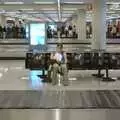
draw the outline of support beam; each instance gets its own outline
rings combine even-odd
[[[55,18],[50,17],[48,13],[43,13],[46,11],[43,11],[39,13],[45,16],[45,17],[54,22],[57,22],[53,19]]]
[[[106,48],[106,5],[105,0],[94,0],[93,7],[93,24],[92,22],[93,26],[93,36],[92,45],[92,49],[99,50],[105,50]]]
[[[77,15],[77,25],[78,39],[81,40],[86,40],[86,11],[84,10],[78,10]]]
[[[36,5],[33,4],[29,5],[26,4],[22,5],[18,5],[20,4],[15,5],[9,4],[11,5],[5,5],[1,4],[0,7],[1,9],[8,10],[18,10],[27,9],[25,10],[30,9],[39,10],[43,9],[44,11],[44,9],[49,10],[57,10],[57,8],[56,4],[48,5],[50,4],[46,5],[48,4],[42,5],[43,4],[38,5],[34,4]]]
[[[58,0],[58,21],[61,21],[62,18],[61,13],[61,4],[60,0]]]
[[[25,4],[21,5],[17,4],[17,5],[12,4],[8,5],[0,4],[0,8],[6,10],[16,10],[27,9],[42,10],[57,10],[58,8],[57,4],[38,4],[40,5],[32,4]],[[70,10],[71,11],[79,9],[86,9],[87,7],[87,5],[81,5],[77,4],[79,5],[73,5],[70,4],[66,5],[61,5],[61,9],[64,10],[68,10],[69,11]]]
[[[6,24],[6,17],[4,15],[0,15],[0,25],[2,25],[4,27]]]

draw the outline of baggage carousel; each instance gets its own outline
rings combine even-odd
[[[64,91],[61,89],[62,90],[52,91],[13,91],[0,91],[0,109],[120,109],[120,100],[119,102],[120,96],[120,90],[104,90],[98,91],[100,90],[92,91]]]

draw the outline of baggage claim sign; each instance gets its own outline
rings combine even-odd
[[[45,43],[46,38],[45,27],[45,23],[30,23],[30,45],[41,45],[39,44],[44,45]]]

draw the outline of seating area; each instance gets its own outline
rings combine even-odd
[[[98,52],[87,52],[85,53],[67,53],[67,55],[68,63],[67,63],[69,71],[70,70],[98,70],[98,74],[94,75],[94,76],[98,77],[102,77],[102,80],[105,81],[113,81],[115,80],[109,77],[109,69],[120,69],[120,53],[112,53],[102,52],[104,53]],[[47,70],[48,70],[48,68],[51,63],[50,57],[50,53],[39,53],[35,54],[31,53],[27,53],[26,56],[26,65],[25,65],[27,69],[34,70],[43,70],[43,76],[46,76],[44,71]],[[106,76],[105,76],[101,74],[101,70],[106,70]]]

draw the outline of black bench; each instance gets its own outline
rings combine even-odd
[[[103,77],[103,80],[104,81],[114,81],[114,79],[110,78],[109,75],[109,69],[120,69],[120,53],[111,53],[103,52],[105,53],[93,52],[86,52],[82,53],[67,53],[68,65],[68,69],[71,70],[98,70],[98,74],[93,74],[93,76],[99,77]],[[50,53],[39,53],[35,54],[31,53],[27,53],[26,56],[26,69],[37,70],[42,70],[43,72],[44,73],[40,76],[43,78],[46,78],[45,71],[46,70],[48,69],[50,62]],[[104,74],[101,74],[101,70],[106,70],[106,75],[104,78]]]

